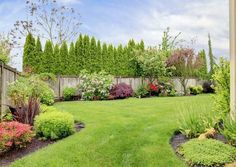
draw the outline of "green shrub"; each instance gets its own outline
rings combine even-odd
[[[40,96],[40,102],[43,104],[49,105],[49,106],[54,104],[54,100],[55,94],[53,90],[49,87],[47,86],[46,88],[45,86]]]
[[[179,131],[187,137],[190,138],[198,137],[201,134],[205,132],[205,130],[210,128],[215,127],[215,126],[217,123],[218,122],[216,117],[214,113],[206,114],[203,113],[209,109],[204,107],[200,108],[197,106],[191,105],[187,108],[182,109],[183,114],[180,115],[182,115],[179,120]],[[202,113],[197,112],[196,110],[202,110]],[[206,112],[205,113],[209,113],[209,112],[210,111]]]
[[[43,137],[49,139],[55,140],[56,139],[60,139],[68,136],[74,133],[75,132],[74,125],[74,120],[72,115],[71,114],[57,111],[53,111],[49,112],[41,113],[40,115],[36,117],[35,122],[35,129],[37,136]]]
[[[70,87],[66,87],[65,89],[64,87],[63,94],[64,100],[67,101],[73,100],[73,96],[75,96],[77,89],[75,88]]]
[[[40,113],[50,112],[54,111],[58,111],[55,107],[46,105],[45,104],[41,104],[40,107]]]
[[[190,93],[190,94],[194,95],[201,94],[203,91],[203,89],[201,85],[197,85],[199,86],[191,86],[188,88]]]
[[[232,145],[236,146],[236,121],[235,121],[230,118],[228,118],[224,120],[224,124],[223,124],[224,126],[222,130],[221,131],[222,133]]]
[[[143,98],[148,96],[149,95],[148,86],[149,85],[140,85],[136,91],[135,92],[135,97],[139,98]]]
[[[233,147],[222,142],[216,140],[210,139],[198,140],[200,139],[193,139],[181,145],[178,149],[178,153],[182,155],[183,156],[185,161],[191,166],[199,165],[203,165],[207,167],[218,166],[223,166],[224,164],[234,162],[236,159],[236,149]]]
[[[81,71],[80,77],[82,81],[82,82],[79,86],[80,90],[81,88],[82,95],[82,99],[87,100],[93,100],[94,98],[99,99],[107,99],[109,95],[110,92],[109,92],[112,86],[113,81],[113,77],[112,76],[107,74],[106,72],[102,71],[98,73],[94,73],[90,74],[86,72],[88,71],[83,71],[82,73]]]
[[[230,109],[230,103],[229,105],[230,99],[230,66],[228,61],[221,58],[220,61],[219,66],[215,67],[215,72],[213,75],[213,79],[215,83],[215,93],[217,93],[213,96],[214,98],[214,111],[220,114],[222,119],[229,115]]]

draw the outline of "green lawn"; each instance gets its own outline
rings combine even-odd
[[[132,99],[113,101],[79,102],[71,102],[57,103],[55,106],[59,109],[73,114],[76,119],[84,122],[87,126],[82,131],[56,143],[13,163],[12,166],[17,167],[93,167],[169,167],[183,167],[186,165],[176,156],[169,143],[169,141],[173,133],[178,126],[178,119],[180,116],[180,109],[187,108],[192,104],[194,104],[196,112],[203,112],[202,107],[210,111],[212,102],[211,96],[184,97],[154,98],[144,99]]]

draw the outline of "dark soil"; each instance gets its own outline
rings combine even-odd
[[[176,154],[180,159],[184,159],[183,158],[180,154],[178,154],[177,150],[180,145],[190,140],[191,139],[186,138],[185,135],[184,135],[180,133],[175,133],[177,134],[174,134],[170,141],[170,143]],[[214,137],[214,139],[221,141],[225,143],[227,143],[227,142],[226,138],[222,135],[220,134],[216,134]],[[202,165],[196,165],[193,167],[205,167]]]
[[[47,146],[56,142],[57,141],[44,140],[40,140],[36,138],[33,138],[32,142],[28,144],[27,145],[25,148],[21,148],[17,149],[16,148],[4,153],[0,154],[0,167],[7,167],[13,162],[16,160],[21,158],[42,148]],[[82,123],[76,123],[75,126],[77,132],[78,132],[83,128],[86,126]]]

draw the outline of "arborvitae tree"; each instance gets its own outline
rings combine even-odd
[[[125,63],[126,59],[125,61],[123,54],[124,56],[123,52],[123,48],[121,44],[119,45],[118,46],[116,56],[116,60],[115,64],[117,65],[117,69],[116,74],[118,76],[123,76],[125,73],[125,68],[126,64]]]
[[[135,53],[134,53],[136,48],[137,48],[135,43],[133,39],[131,39],[128,43],[127,53],[128,57],[128,71],[127,75],[130,76],[136,76],[136,68],[135,57]]]
[[[75,51],[75,47],[73,42],[71,42],[69,50],[68,65],[68,69],[69,73],[67,74],[71,75],[75,75],[77,70],[76,65],[76,58]]]
[[[23,69],[29,68],[33,68],[35,57],[35,40],[31,33],[29,33],[26,38],[25,45],[24,44],[23,59]]]
[[[139,48],[137,48],[143,51],[145,50],[145,45],[143,40],[141,40],[141,42],[139,44]]]
[[[41,72],[42,60],[43,53],[42,48],[41,42],[39,37],[38,37],[36,42],[35,53],[35,58],[33,64],[34,68],[34,72],[36,73],[40,73]]]
[[[54,68],[54,61],[53,50],[53,46],[51,42],[52,41],[46,41],[44,51],[42,58],[42,72],[46,72],[50,73],[53,72]]]
[[[207,63],[205,50],[203,48],[203,50],[199,52],[199,56],[202,62],[202,65],[199,70],[199,76],[203,79],[207,79],[208,78],[208,74]]]
[[[95,65],[95,70],[96,72],[101,71],[102,65],[102,60],[103,62],[102,57],[102,51],[101,44],[100,40],[98,40],[97,45],[96,55],[95,60],[96,64]]]
[[[106,71],[110,74],[114,74],[114,67],[115,69],[114,60],[114,52],[113,45],[110,44],[108,47],[107,54],[108,55],[107,60],[107,64],[106,69],[107,67]]]
[[[69,64],[68,57],[69,59],[68,54],[69,56],[68,51],[67,43],[65,42],[63,42],[60,49],[61,66],[62,71],[61,72],[63,73],[60,73],[64,75],[68,74],[69,68]]]
[[[102,50],[102,61],[101,66],[102,70],[105,70],[106,72],[107,68],[107,63],[108,65],[107,61],[108,57],[107,50],[107,44],[105,43],[103,43]]]
[[[84,48],[83,41],[83,37],[81,33],[75,45],[76,62],[77,69],[76,74],[79,74],[81,70],[82,71],[84,68],[84,59],[83,54],[84,56],[83,52]]]
[[[113,75],[118,76],[119,66],[117,63],[118,58],[117,57],[118,53],[117,55],[117,50],[115,46],[113,49],[113,58],[114,56],[113,61]]]
[[[56,44],[54,48],[54,55],[53,53],[54,57],[54,74],[59,75],[61,74],[63,69],[61,67],[61,61],[60,52],[60,48],[58,44]]]
[[[84,65],[84,69],[85,69],[90,72],[91,72],[91,67],[90,60],[91,62],[90,49],[90,40],[88,35],[85,35],[83,39],[83,50],[84,48],[83,53]]]
[[[214,67],[216,63],[215,62],[215,58],[213,54],[212,47],[211,37],[209,33],[208,36],[208,44],[209,54],[208,52],[210,67],[210,72],[209,73],[211,77],[212,75],[213,73],[214,75]]]
[[[96,59],[97,55],[96,41],[94,37],[92,37],[90,43],[89,49],[90,53],[90,71],[92,72],[96,72],[96,67],[97,69],[96,64],[100,62],[95,61],[98,59]]]

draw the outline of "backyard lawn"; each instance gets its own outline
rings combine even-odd
[[[108,166],[113,167],[163,167],[182,167],[186,165],[176,156],[169,143],[170,138],[178,126],[178,120],[181,116],[181,109],[183,113],[189,106],[194,105],[194,109],[197,113],[211,111],[212,103],[211,96],[207,95],[202,95],[198,96],[174,97],[153,98],[139,99],[132,98],[124,100],[108,101],[94,101],[68,102],[56,103],[55,107],[63,111],[68,112],[74,115],[75,119],[85,122],[86,128],[75,134],[13,163],[12,166],[17,167],[47,167],[76,167],[80,166],[93,167],[104,167]]]

